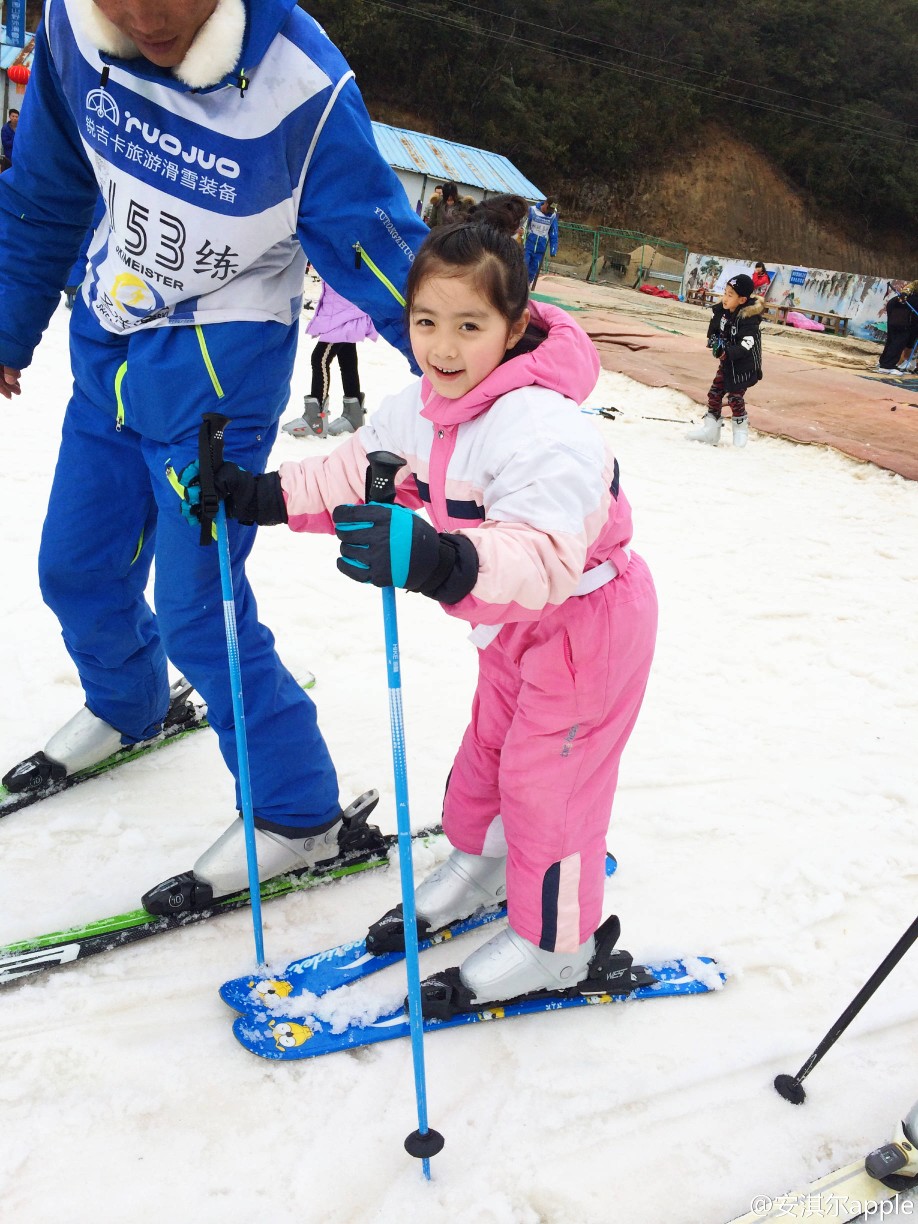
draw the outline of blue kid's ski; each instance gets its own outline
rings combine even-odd
[[[311,1017],[296,1020],[279,1016],[270,1018],[265,1011],[237,1017],[233,1027],[234,1036],[247,1050],[261,1057],[281,1061],[294,1061],[409,1036],[409,1019],[404,1010],[400,1008],[366,1025],[355,1024],[336,1034],[328,1024]],[[572,1008],[679,995],[698,994],[720,989],[726,977],[709,958],[698,958],[693,962],[675,960],[643,966],[657,980],[651,985],[640,986],[628,994],[598,994],[539,998],[456,1015],[447,1020],[425,1020],[424,1033],[434,1033],[444,1029],[544,1012],[556,1012]]]
[[[389,952],[377,954],[368,951],[365,939],[345,943],[290,963],[282,973],[270,978],[259,978],[251,974],[228,981],[219,989],[220,998],[238,1012],[269,1010],[280,1012],[288,1001],[305,993],[320,996],[404,960],[404,952]],[[419,952],[506,917],[507,909],[506,904],[479,912],[466,919],[456,922],[418,943]],[[606,876],[611,876],[616,869],[617,861],[610,853],[606,856]]]

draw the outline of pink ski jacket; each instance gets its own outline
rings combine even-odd
[[[563,309],[531,302],[532,322],[547,335],[536,349],[501,363],[484,381],[460,399],[445,399],[423,378],[383,402],[370,421],[328,456],[283,464],[279,469],[291,530],[333,533],[331,510],[342,502],[363,502],[368,452],[387,449],[405,458],[407,465],[397,476],[397,502],[410,508],[425,510],[437,530],[468,536],[479,556],[479,576],[471,594],[445,610],[478,626],[536,620],[571,597],[603,583],[583,576],[600,565],[606,580],[626,570],[632,529],[630,507],[619,485],[619,467],[596,428],[578,409],[598,380],[599,358],[588,336]]]

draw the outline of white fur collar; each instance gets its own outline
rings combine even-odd
[[[198,32],[184,60],[171,70],[175,77],[191,88],[200,89],[217,84],[238,62],[245,32],[246,13],[243,0],[218,0],[215,10]],[[120,59],[135,59],[141,54],[136,45],[102,14],[93,0],[70,0],[70,5],[76,13],[90,40],[99,50]]]

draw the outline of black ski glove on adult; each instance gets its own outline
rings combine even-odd
[[[224,462],[214,472],[214,481],[217,494],[224,503],[227,516],[236,519],[243,525],[276,525],[288,521],[279,473],[274,471],[257,476],[235,464]],[[188,521],[195,524],[200,522],[201,510],[200,466],[197,459],[185,467],[179,475],[179,481],[184,487],[183,513]]]
[[[439,533],[422,518],[402,506],[376,503],[362,505],[338,505],[332,515],[341,547],[337,566],[340,571],[356,581],[382,587],[395,586],[422,593],[444,604],[456,604],[473,589],[478,577],[479,561],[474,545],[465,537],[449,533]]]

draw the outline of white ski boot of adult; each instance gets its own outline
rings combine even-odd
[[[445,861],[417,886],[415,893],[419,940],[482,909],[493,908],[506,900],[506,857],[488,857],[469,854],[454,848]],[[375,954],[404,950],[404,924],[402,906],[398,905],[370,927],[366,942],[368,950]]]
[[[35,790],[60,781],[68,775],[103,761],[122,748],[122,733],[96,716],[85,706],[52,736],[43,750],[14,767],[3,779],[3,785],[12,793]]]
[[[477,1006],[501,1001],[505,1002],[534,992],[564,990],[577,985],[587,976],[590,963],[595,951],[595,940],[593,935],[574,952],[552,952],[544,950],[507,927],[473,952],[460,966],[459,975],[462,985],[471,991],[473,1003]]]
[[[85,706],[52,736],[44,750],[48,758],[63,765],[67,773],[72,773],[104,760],[122,747],[122,733],[94,714]]]
[[[364,395],[362,394],[358,397],[347,397],[343,398],[342,414],[329,425],[328,432],[330,436],[338,436],[342,434],[355,432],[364,424],[366,415],[364,407]]]
[[[312,830],[298,830],[291,836],[256,826],[254,831],[260,882],[288,873],[317,868],[345,853],[385,851],[385,841],[375,826],[365,822],[378,801],[378,792],[368,790],[324,828]],[[168,879],[142,896],[142,904],[151,914],[167,915],[208,908],[212,901],[248,889],[248,872],[243,819],[240,815],[197,860],[191,872]]]
[[[745,447],[748,441],[748,417],[741,417],[732,420],[732,424],[733,446],[740,448]]]
[[[2,778],[2,784],[12,793],[41,790],[60,782],[65,778],[100,763],[122,750],[138,749],[157,742],[163,735],[200,721],[200,710],[191,699],[192,687],[185,678],[179,678],[170,685],[168,707],[161,731],[142,741],[124,743],[122,733],[95,715],[85,706],[58,731],[52,737],[44,749],[18,764]]]
[[[326,437],[328,432],[327,423],[327,399],[320,404],[316,397],[306,396],[304,400],[304,410],[302,416],[294,419],[282,425],[282,431],[293,437]]]
[[[313,867],[321,862],[335,858],[338,853],[338,837],[342,823],[340,815],[333,823],[321,830],[299,830],[291,837],[256,827],[255,836],[260,882],[293,871]],[[209,887],[215,899],[248,888],[248,878],[243,819],[239,816],[197,860],[192,870],[196,881]]]
[[[720,439],[721,419],[708,412],[702,420],[699,427],[689,432],[686,436],[687,440],[694,440],[714,446],[718,445]]]

